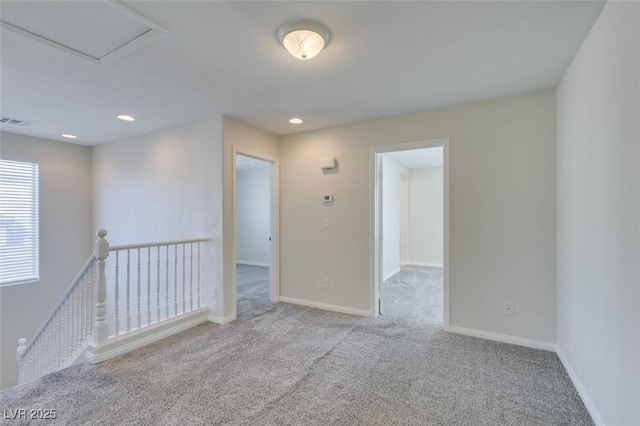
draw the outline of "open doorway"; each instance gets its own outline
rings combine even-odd
[[[448,328],[448,143],[445,139],[427,142],[380,148],[374,148],[373,157],[375,171],[374,180],[375,193],[374,212],[375,221],[374,274],[375,313],[390,317],[438,323]]]
[[[274,163],[262,158],[236,153],[235,157],[234,206],[235,241],[234,248],[236,267],[235,276],[236,314],[240,316],[261,308],[268,304],[277,297],[274,290],[275,285],[273,264],[274,254],[274,230],[272,225],[274,221],[273,177],[274,173]]]

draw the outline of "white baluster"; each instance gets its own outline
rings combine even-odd
[[[40,359],[37,355],[40,351],[41,342],[41,338],[42,337],[38,336],[36,338],[36,342],[34,346],[33,354],[35,363],[34,374],[34,375],[38,375],[40,370]]]
[[[189,291],[190,307],[190,311],[193,311],[193,258],[193,243],[190,243],[190,272]]]
[[[89,308],[88,304],[89,296],[89,291],[92,272],[92,268],[89,268],[85,277],[83,285],[83,315],[82,319],[83,323],[82,334],[83,342],[87,344],[88,326],[87,320],[89,317]]]
[[[60,352],[60,329],[59,324],[60,312],[60,308],[58,307],[52,318],[52,346],[54,350],[52,354],[51,364],[53,370],[57,370],[59,364]]]
[[[160,322],[160,291],[161,293],[160,284],[160,246],[157,246],[157,290],[156,294],[157,298],[156,303],[156,322]]]
[[[115,294],[114,299],[114,308],[115,310],[114,315],[114,334],[115,336],[119,335],[120,330],[119,317],[119,251],[116,250],[115,253],[115,285],[114,290]]]
[[[197,245],[198,252],[197,253],[197,307],[200,308],[200,242],[198,242]]]
[[[68,325],[68,317],[69,313],[67,308],[68,306],[68,300],[65,299],[62,304],[63,320],[63,338],[61,350],[61,367],[63,367],[66,362],[68,343],[67,344],[69,334]]]
[[[137,328],[139,329],[141,326],[141,272],[140,251],[140,247],[137,250],[137,298],[136,302],[137,322]]]
[[[182,255],[183,253],[182,260],[182,311],[183,315],[185,313],[186,305],[185,306],[186,300],[185,296],[186,282],[186,247],[184,243],[182,245]]]
[[[109,252],[109,243],[105,238],[107,231],[102,229],[97,232],[98,238],[95,251],[97,260],[97,264],[98,270],[96,288],[96,317],[93,338],[94,344],[99,345],[106,343],[108,336],[108,331],[106,317],[106,289],[105,262]]]
[[[66,351],[65,368],[68,364],[69,360],[72,356],[73,350],[73,341],[74,337],[73,330],[73,316],[74,312],[73,307],[73,299],[68,297],[67,300],[67,308],[68,312],[67,323],[67,333]]]
[[[95,264],[90,268],[89,277],[87,292],[87,300],[88,304],[87,309],[87,316],[86,320],[87,322],[87,332],[86,337],[90,340],[92,329],[91,325],[93,322],[93,316],[92,318],[93,310],[93,286],[95,278],[97,271]]]
[[[65,368],[68,363],[70,358],[71,358],[73,353],[74,337],[74,331],[73,327],[74,319],[74,309],[72,293],[67,296],[68,306],[67,304],[68,312],[68,339],[66,349],[66,355]]]
[[[178,316],[178,308],[177,297],[178,289],[177,291],[178,273],[177,261],[178,259],[178,247],[176,243],[174,246],[174,316]]]
[[[52,367],[51,363],[53,342],[52,331],[51,318],[47,322],[43,331],[46,335],[45,358],[45,371],[48,375],[52,370]]]
[[[127,273],[126,288],[126,331],[129,332],[130,330],[130,250],[127,249],[127,262],[126,269]]]
[[[146,326],[151,324],[151,311],[150,307],[151,295],[150,291],[151,287],[151,249],[152,248],[148,247],[147,254],[147,322]]]
[[[70,358],[73,358],[75,355],[76,347],[78,343],[76,334],[77,316],[77,307],[75,294],[77,289],[74,289],[69,296],[71,300],[71,337],[70,354]]]
[[[79,307],[80,313],[80,322],[79,326],[80,340],[82,346],[84,346],[86,333],[86,290],[88,275],[86,272],[81,279],[80,286],[80,303]]]
[[[166,263],[165,284],[165,293],[166,309],[166,313],[165,318],[168,319],[169,317],[169,245],[167,245],[166,248]]]
[[[79,351],[82,345],[82,325],[83,321],[82,312],[82,291],[81,287],[77,287],[76,294],[76,321],[75,325],[76,331],[76,346],[74,349],[74,358],[78,356]]]
[[[61,324],[62,312],[59,306],[54,316],[55,330],[56,328],[55,337],[55,343],[56,349],[53,362],[55,369],[58,369],[61,363],[62,348],[61,341],[62,330],[61,329]]]

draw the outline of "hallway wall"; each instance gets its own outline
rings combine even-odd
[[[205,297],[213,312],[222,313],[222,304],[213,299],[211,289],[222,283],[222,137],[221,120],[219,116],[202,119],[189,124],[133,138],[100,145],[93,148],[92,154],[94,214],[93,219],[94,227],[105,228],[108,232],[107,238],[112,245],[204,238],[211,238],[211,242],[204,245],[202,255],[204,259],[202,272]]]
[[[443,204],[443,167],[433,167],[431,168],[415,169],[409,170],[409,223],[408,254],[405,263],[424,266],[443,266],[444,261],[443,250],[444,243]]]
[[[557,164],[558,338],[558,350],[597,424],[618,425],[640,425],[640,130],[640,4],[636,2],[608,2],[577,55],[567,70],[557,90]]]
[[[371,147],[445,138],[450,138],[451,232],[451,325],[531,339],[553,345],[555,337],[555,91],[547,90],[514,96],[281,137],[281,222],[287,225],[282,227],[281,266],[281,290],[283,295],[299,300],[313,301],[364,315],[371,314],[372,289],[371,242]],[[339,168],[336,173],[322,174],[317,159],[331,156],[338,158]],[[318,201],[323,192],[333,192],[335,200],[329,211]],[[515,302],[516,316],[503,315],[503,301]],[[330,216],[331,228],[323,229],[321,219]],[[330,288],[322,288],[323,277],[329,279]]]

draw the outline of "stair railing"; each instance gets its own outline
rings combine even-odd
[[[106,238],[107,232],[102,229],[97,232],[95,250],[66,291],[58,304],[41,328],[29,342],[24,337],[18,341],[17,356],[19,370],[18,383],[23,383],[67,367],[80,360],[87,349],[97,351],[125,338],[135,338],[135,333],[152,326],[164,326],[180,318],[190,318],[189,315],[201,315],[206,305],[201,279],[201,245],[209,239],[196,239],[110,247]],[[107,266],[110,278],[107,282]]]
[[[40,329],[29,342],[24,337],[18,340],[17,356],[18,366],[18,384],[23,383],[69,366],[82,354],[91,338],[94,306],[93,290],[95,286],[95,277],[96,257],[94,252],[89,258],[63,295],[56,307]]]
[[[108,339],[113,338],[191,313],[205,306],[201,278],[201,244],[208,241],[207,239],[185,240],[116,246],[109,248],[108,270],[109,280],[108,297],[109,303],[107,315],[109,320]]]

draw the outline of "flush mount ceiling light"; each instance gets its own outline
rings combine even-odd
[[[295,117],[290,119],[289,118],[289,123],[294,124],[300,124],[304,121],[302,119]]]
[[[125,115],[118,115],[117,118],[124,121],[135,121],[135,118],[131,117],[133,116]]]
[[[310,59],[316,56],[330,41],[330,33],[326,26],[316,21],[304,20],[284,24],[278,31],[278,39],[285,49],[293,56],[299,59],[304,60]]]
[[[61,136],[68,139],[75,139],[78,137],[72,134],[62,134]]]

